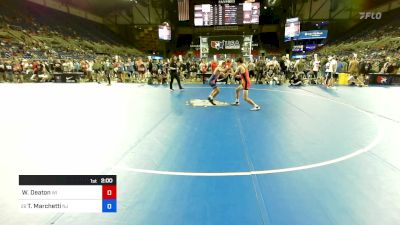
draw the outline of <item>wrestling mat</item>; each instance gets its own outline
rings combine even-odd
[[[230,103],[226,102],[225,102],[214,100],[214,102],[216,105],[211,104],[207,99],[192,99],[188,101],[187,100],[186,105],[188,105],[196,107],[200,107],[217,106],[230,106]]]

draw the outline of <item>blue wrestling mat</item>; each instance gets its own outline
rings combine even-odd
[[[104,165],[98,173],[116,174],[118,178],[118,208],[115,214],[47,214],[42,224],[71,225],[102,224],[131,225],[376,225],[398,225],[400,221],[400,158],[398,143],[400,128],[400,88],[361,88],[339,87],[335,90],[314,86],[291,88],[280,86],[253,86],[248,95],[263,108],[257,112],[250,111],[251,106],[241,98],[240,107],[227,104],[234,101],[234,86],[221,86],[221,92],[216,99],[227,107],[211,107],[206,100],[211,89],[204,85],[186,86],[184,91],[169,92],[167,88],[154,86],[115,85],[109,88],[103,86],[95,93],[82,90],[83,99],[102,99],[93,106],[82,106],[79,111],[81,116],[100,113],[103,119],[86,128],[87,132],[108,133],[101,138],[80,139],[80,145],[89,151],[95,151],[103,161],[91,162]],[[108,117],[101,112],[107,108],[110,121],[121,125],[111,129],[101,126]],[[101,151],[101,142],[95,149],[90,143],[106,141],[107,136],[110,140]],[[74,99],[85,85],[73,87]],[[76,102],[65,99],[64,103],[72,107]],[[53,113],[62,113],[62,109],[53,109]],[[27,220],[33,215],[19,215]],[[63,129],[56,126],[55,131]],[[41,146],[39,142],[31,145]],[[93,172],[87,169],[82,172]]]

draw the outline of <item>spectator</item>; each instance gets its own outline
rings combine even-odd
[[[338,73],[337,69],[338,65],[337,56],[333,56],[332,59],[331,63],[330,64],[332,72],[332,78],[330,82],[331,82],[330,86],[333,87],[338,80]]]
[[[302,72],[298,74],[293,74],[290,79],[289,82],[289,86],[301,86],[303,82],[302,81],[301,77],[303,77],[306,75]]]
[[[33,72],[32,69],[32,64],[25,59],[21,61],[23,62],[21,64],[22,70],[22,82],[24,81],[23,79],[24,75],[30,76],[30,74],[31,76]]]
[[[311,79],[311,83],[317,84],[319,83],[318,80],[318,74],[320,70],[321,66],[320,62],[318,58],[318,56],[316,53],[314,56],[314,60],[312,62],[312,74],[309,78]]]
[[[151,73],[152,77],[158,81],[158,61],[156,60],[152,61],[154,60],[151,60],[149,66],[150,71],[151,69]]]
[[[387,60],[387,61],[384,65],[382,69],[383,73],[396,74],[398,69],[398,67],[396,63],[393,59],[393,58],[388,57]]]
[[[5,83],[7,79],[6,80],[6,75],[5,70],[6,72],[5,67],[5,65],[1,59],[0,62],[0,77]]]
[[[281,70],[285,76],[286,77],[288,73],[288,66],[286,56],[282,56],[281,60],[279,62]]]
[[[125,64],[125,70],[127,71],[129,79],[132,82],[133,81],[135,73],[134,64],[135,63],[133,63],[131,58],[128,58],[127,62]]]
[[[181,90],[184,88],[181,85],[181,84],[178,72],[179,72],[177,61],[177,57],[175,56],[174,56],[171,61],[169,65],[170,79],[171,79],[170,84],[170,91],[174,91],[173,86],[173,80],[176,79],[178,83],[179,89]]]
[[[54,72],[58,73],[62,73],[63,71],[62,64],[60,60],[58,60],[60,59],[56,60],[53,66],[53,68]]]
[[[214,73],[215,69],[217,68],[219,64],[217,60],[212,60],[210,64],[211,68],[211,73]]]
[[[111,62],[110,62],[108,58],[104,63],[103,66],[103,70],[105,71],[105,75],[108,82],[108,84],[106,85],[110,86],[111,84],[111,78],[113,75],[113,66]]]
[[[92,60],[86,60],[87,69],[86,70],[86,75],[91,83],[92,81],[93,83],[93,71],[94,61]]]
[[[341,72],[343,73],[348,72],[348,65],[346,57],[342,57],[341,60],[342,67]]]
[[[167,82],[167,67],[166,63],[162,60],[161,59],[158,65],[160,78],[161,80],[161,84],[166,84]]]
[[[6,60],[4,66],[5,64],[5,71],[6,77],[6,81],[11,82],[13,82],[14,77],[13,76],[13,68],[12,64],[10,60]]]
[[[13,67],[13,73],[18,83],[23,83],[24,79],[22,71],[22,66],[20,62],[16,60],[15,60],[12,65]]]
[[[262,79],[265,77],[266,67],[266,61],[264,56],[262,57],[261,58],[261,59],[257,61],[256,66],[257,76],[256,80],[256,84],[258,84],[262,83]]]
[[[349,63],[349,67],[348,71],[351,76],[357,76],[359,73],[359,63],[356,57],[357,56],[353,56]]]
[[[190,75],[191,79],[195,79],[197,75],[198,70],[197,69],[198,67],[195,61],[192,61],[190,65]]]
[[[51,80],[51,76],[49,67],[47,62],[43,62],[39,64],[38,71],[39,72],[38,76],[41,82],[49,82],[47,81]]]
[[[145,77],[146,67],[141,57],[139,57],[136,63],[138,70],[137,68],[139,75],[139,81],[142,82],[143,82]]]

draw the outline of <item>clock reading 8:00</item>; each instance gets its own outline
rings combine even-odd
[[[113,178],[101,178],[101,183],[113,183]]]

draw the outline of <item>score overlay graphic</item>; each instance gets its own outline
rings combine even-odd
[[[117,179],[116,175],[19,175],[19,207],[22,212],[75,212],[98,213],[113,213],[117,212]]]

